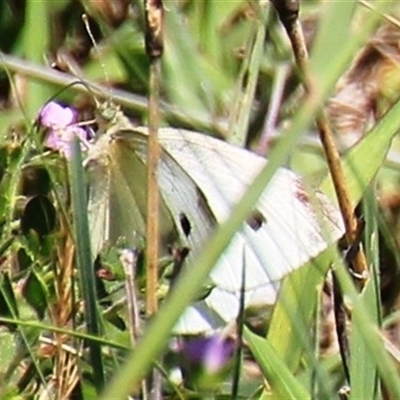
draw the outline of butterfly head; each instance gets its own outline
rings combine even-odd
[[[117,114],[121,112],[119,106],[114,103],[110,101],[105,101],[107,102],[102,102],[97,104],[96,111],[96,118],[99,125],[106,125],[110,126],[116,122]]]
[[[120,107],[111,101],[105,101],[107,102],[98,103],[96,113],[96,120],[100,133],[104,133],[108,132],[109,135],[112,135],[116,131],[124,129],[131,129],[132,126],[129,120],[124,114],[121,110]]]

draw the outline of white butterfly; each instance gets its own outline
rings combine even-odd
[[[245,306],[274,304],[279,281],[290,272],[306,263],[343,235],[344,229],[340,214],[323,194],[317,191],[309,192],[300,177],[281,167],[267,186],[256,207],[253,220],[244,223],[242,230],[236,234],[211,273],[210,279],[216,286],[205,299],[196,303],[187,310],[175,327],[176,333],[191,333],[210,330],[227,323],[236,317],[239,309],[239,294],[242,283],[242,266],[245,261]],[[160,228],[162,249],[165,254],[171,245],[186,246],[191,250],[185,262],[188,269],[195,255],[204,250],[208,238],[216,225],[229,217],[232,206],[238,201],[254,178],[265,164],[266,160],[248,151],[217,139],[194,132],[179,129],[163,128],[158,131],[161,150],[158,179],[162,199]],[[121,236],[132,246],[139,246],[145,234],[146,206],[146,146],[148,134],[146,128],[133,128],[127,119],[118,112],[118,122],[101,135],[89,153],[87,164],[90,190],[89,197],[89,213],[93,255],[97,255],[106,241],[114,244]]]

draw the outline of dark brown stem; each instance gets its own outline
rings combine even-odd
[[[161,58],[163,51],[163,5],[161,0],[145,0],[145,10],[146,24],[145,39],[146,53],[150,59]]]
[[[346,182],[340,159],[340,155],[337,149],[325,112],[322,109],[316,117],[316,124],[332,178],[342,216],[346,230],[345,236],[348,247],[357,239],[358,231],[358,222],[351,204]],[[308,54],[304,38],[298,17],[299,9],[299,2],[296,0],[271,0],[275,7],[290,39],[297,66],[303,78],[303,83],[306,91],[309,96],[313,96],[315,92],[313,80],[309,72],[308,58]],[[365,255],[360,245],[352,263],[352,267],[360,280],[361,287],[363,287],[365,282],[368,277],[368,269]]]

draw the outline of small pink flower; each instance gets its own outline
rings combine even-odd
[[[76,122],[75,120],[76,116],[74,112],[71,108],[62,106],[55,102],[50,102],[42,108],[40,115],[40,119],[41,123],[44,127],[51,128],[62,128],[72,124]]]
[[[63,154],[65,158],[70,159],[72,155],[72,144],[75,137],[78,137],[81,143],[85,144],[83,149],[87,147],[87,134],[84,129],[76,125],[76,114],[72,108],[64,107],[55,102],[50,102],[40,111],[40,122],[42,126],[48,130],[47,135],[44,142],[45,146],[53,150],[58,151]]]

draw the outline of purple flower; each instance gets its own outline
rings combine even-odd
[[[65,127],[75,122],[76,115],[72,109],[68,107],[64,107],[55,102],[50,102],[42,108],[40,115],[40,119],[41,123],[44,127],[51,128],[56,128]]]
[[[40,122],[42,126],[48,130],[47,135],[44,142],[45,146],[53,150],[58,151],[68,159],[70,159],[72,154],[72,144],[75,137],[78,137],[81,143],[85,145],[83,149],[87,147],[87,134],[84,129],[76,125],[76,114],[74,110],[68,107],[64,107],[55,102],[50,102],[40,111]]]
[[[209,337],[203,337],[185,340],[182,345],[182,352],[188,362],[202,367],[204,371],[210,374],[217,373],[225,367],[230,360],[235,350],[235,345],[232,340],[225,338],[220,335],[214,335]]]

